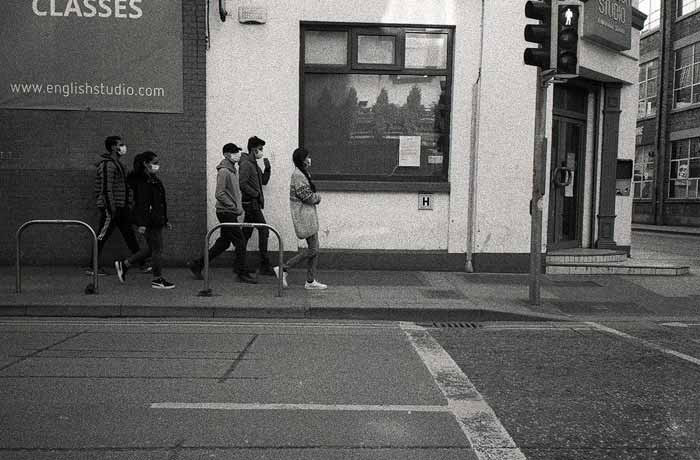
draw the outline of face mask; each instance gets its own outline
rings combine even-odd
[[[230,161],[236,163],[240,161],[241,156],[240,151],[239,153],[231,154],[230,157]]]
[[[260,159],[264,157],[263,152],[258,150],[257,152],[256,150],[255,157],[256,159]]]
[[[127,152],[127,147],[124,145],[120,146],[119,147],[117,153],[121,156],[125,155]]]
[[[160,168],[160,165],[158,164],[151,164],[150,166],[150,170],[153,172],[157,172]]]
[[[305,162],[308,168],[309,167],[311,166],[311,158],[309,157],[307,157],[305,161]]]

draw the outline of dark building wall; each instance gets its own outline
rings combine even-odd
[[[123,162],[130,168],[135,155],[145,150],[152,150],[159,154],[162,166],[160,176],[166,187],[172,231],[165,231],[165,262],[180,262],[199,248],[206,229],[206,50],[205,3],[201,0],[183,0],[183,30],[184,114],[37,110],[0,110],[0,264],[14,264],[16,230],[25,221],[36,219],[73,219],[82,220],[97,228],[98,214],[93,193],[95,164],[104,150],[104,138],[110,135],[121,135],[129,148]],[[85,263],[90,257],[90,241],[85,230],[41,225],[25,230],[23,238],[23,262],[28,263]],[[123,255],[128,251],[117,230],[106,246],[102,261],[106,265],[119,254]]]
[[[657,31],[643,36],[640,40],[640,57],[642,58],[646,55],[651,53],[660,51],[661,41],[661,35],[659,31]]]

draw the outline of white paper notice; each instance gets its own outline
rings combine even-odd
[[[420,167],[420,158],[421,136],[399,136],[400,141],[399,150],[399,166],[404,167]]]

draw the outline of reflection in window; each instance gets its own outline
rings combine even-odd
[[[700,8],[700,0],[677,0],[677,6],[676,10],[677,14],[677,18],[687,14]]]
[[[395,64],[395,37],[390,35],[358,35],[357,39],[358,53],[357,62],[360,64],[373,64],[390,65]]]
[[[656,115],[656,100],[657,86],[658,60],[654,60],[639,66],[639,90],[638,113],[638,118]]]
[[[413,69],[429,68],[440,69],[445,69],[447,64],[447,34],[406,33],[405,40],[405,67]]]
[[[634,199],[650,199],[653,187],[655,176],[655,152],[653,144],[646,146],[638,146],[635,155],[635,162],[633,179],[634,191]]]
[[[314,170],[317,175],[341,175],[394,180],[410,177],[415,180],[444,177],[448,151],[448,110],[446,92],[446,76],[339,74],[306,74],[304,81],[305,94],[303,120],[305,145],[314,155]],[[407,136],[419,136],[419,166],[404,166],[400,157],[400,146],[408,141]]]
[[[677,50],[675,56],[674,85],[674,108],[681,108],[693,104],[700,103],[700,42]]]
[[[700,179],[700,137],[698,137],[672,142],[671,156],[669,168],[669,185],[668,194],[669,198],[698,198],[698,183]]]
[[[341,31],[306,31],[304,35],[305,45],[305,64],[334,65],[345,65],[347,62],[347,32]]]

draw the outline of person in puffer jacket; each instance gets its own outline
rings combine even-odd
[[[327,289],[327,285],[319,282],[315,279],[319,253],[319,240],[318,233],[319,227],[316,207],[321,201],[321,196],[317,193],[309,171],[311,163],[310,153],[305,148],[297,148],[293,153],[292,159],[295,166],[290,182],[290,209],[294,228],[297,238],[306,240],[308,248],[302,250],[282,267],[273,267],[276,277],[283,276],[283,286],[287,288],[287,269],[307,260],[307,271],[305,289],[310,290],[322,290]]]
[[[114,261],[115,266],[120,283],[124,283],[127,271],[137,262],[141,262],[150,256],[152,260],[152,269],[153,279],[150,287],[157,289],[171,289],[176,286],[162,277],[163,228],[172,228],[168,220],[166,195],[164,186],[157,174],[160,168],[159,159],[155,152],[147,151],[136,156],[134,160],[134,170],[128,177],[128,182],[134,192],[134,207],[132,215],[132,220],[139,233],[145,236],[147,246],[127,259]]]

